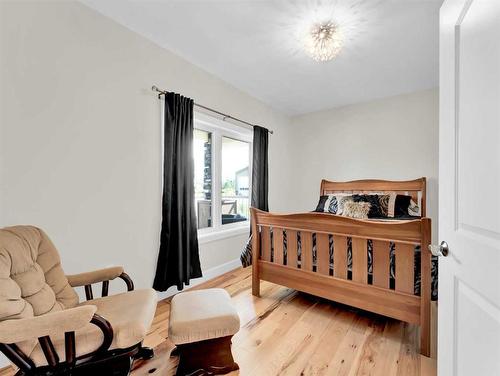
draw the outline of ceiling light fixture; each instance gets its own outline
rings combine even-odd
[[[306,33],[304,39],[304,47],[306,51],[314,60],[323,62],[331,60],[338,55],[342,47],[342,35],[337,24],[331,20],[320,22],[315,22]]]

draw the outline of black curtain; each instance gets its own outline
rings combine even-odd
[[[155,277],[153,287],[159,291],[165,291],[171,286],[177,286],[178,290],[183,290],[184,284],[189,285],[190,278],[197,278],[202,276],[199,257],[195,208],[194,203],[194,173],[193,148],[193,100],[174,93],[166,93],[165,97],[164,120],[164,144],[162,214],[162,220],[159,252]]]
[[[252,189],[251,206],[255,208],[267,211],[269,210],[268,205],[268,129],[258,126],[254,126],[253,143],[253,153],[252,176]]]
[[[254,126],[253,143],[252,180],[252,189],[251,206],[261,210],[268,211],[268,136],[268,129],[258,126]],[[252,227],[250,227],[250,236],[241,253],[240,258],[243,267],[249,267],[252,263]]]

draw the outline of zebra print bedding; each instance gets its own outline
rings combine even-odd
[[[431,263],[431,296],[432,300],[437,300],[438,296],[438,262],[437,257],[433,256]],[[420,277],[420,246],[416,246],[414,254],[415,260],[414,285],[414,291],[415,295],[420,295],[421,278]],[[249,267],[252,263],[252,254],[251,239],[251,235],[241,254],[240,259],[243,267]],[[395,252],[395,244],[391,242],[390,245],[390,288],[395,289],[395,265],[396,261]],[[371,240],[368,240],[368,283],[371,284],[373,270],[372,263],[373,246]],[[352,263],[352,239],[348,237],[348,247],[347,251],[348,263],[348,279],[351,279]],[[334,247],[333,236],[329,235],[330,272],[333,276],[334,265],[333,260]],[[316,234],[313,234],[313,267],[315,270],[316,264]],[[298,246],[298,266],[301,262],[301,240],[299,231],[297,240]],[[286,264],[287,246],[286,230],[283,235],[284,243],[284,261]],[[273,233],[271,228],[271,241],[273,238]],[[274,251],[272,246],[272,256]]]

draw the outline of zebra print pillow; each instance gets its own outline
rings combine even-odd
[[[336,194],[334,195],[324,195],[320,197],[318,204],[314,212],[324,212],[341,215],[343,211],[344,202],[353,201],[351,194]]]

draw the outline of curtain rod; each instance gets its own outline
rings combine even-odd
[[[257,126],[256,124],[253,124],[243,120],[234,117],[216,110],[206,106],[196,103],[194,103],[194,107],[195,106],[219,115],[223,117],[222,121],[227,121],[225,120],[230,119],[248,125],[252,127]],[[160,96],[168,93],[168,91],[163,90],[159,89],[156,85],[152,85],[152,90],[158,93],[158,97],[160,98]],[[274,134],[273,130],[272,130],[265,128],[266,129],[267,129],[270,134]]]

